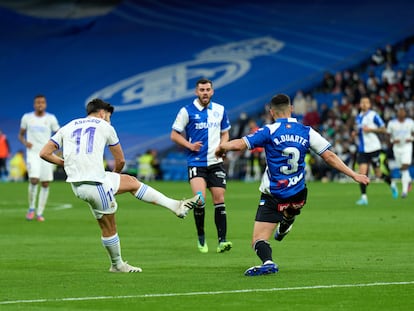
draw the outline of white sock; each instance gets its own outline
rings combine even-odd
[[[38,184],[34,185],[31,183],[29,183],[28,190],[29,210],[30,208],[31,210],[35,209],[35,203],[37,198],[37,194]]]
[[[37,213],[38,216],[42,216],[45,209],[46,204],[48,199],[49,191],[49,187],[41,187],[39,194],[38,206]]]
[[[410,170],[405,170],[401,171],[401,176],[402,188],[402,192],[406,194],[408,191],[409,184],[411,181],[411,177],[409,171]]]
[[[117,233],[116,234],[110,237],[101,237],[101,240],[103,245],[107,251],[109,255],[111,262],[112,266],[118,266],[124,263],[123,262],[121,255],[120,239]]]
[[[135,194],[135,197],[140,200],[150,203],[156,204],[164,207],[174,212],[178,209],[180,205],[180,201],[173,199],[172,199],[168,197],[151,187],[143,183],[141,183],[141,187],[139,188]]]

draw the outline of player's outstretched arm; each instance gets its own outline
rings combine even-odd
[[[215,154],[217,158],[225,156],[226,152],[229,151],[242,151],[246,149],[247,149],[247,145],[243,139],[236,139],[229,141],[220,143],[220,144],[216,149]]]
[[[370,181],[368,177],[365,175],[359,174],[355,172],[346,165],[336,154],[329,150],[326,150],[320,155],[327,164],[350,177],[354,179],[354,181],[367,185]]]

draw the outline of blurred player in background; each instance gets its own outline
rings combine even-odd
[[[377,136],[380,134],[386,134],[387,130],[384,122],[377,112],[371,109],[371,100],[367,97],[362,97],[360,100],[360,112],[355,120],[356,126],[356,131],[353,132],[353,137],[358,137],[358,145],[357,162],[359,166],[359,174],[368,175],[369,171],[369,165],[372,164],[376,178],[382,178],[391,188],[393,198],[398,198],[398,189],[391,184],[391,179],[389,175],[387,175],[381,171],[380,162],[380,153],[382,149],[380,138]],[[360,183],[361,198],[355,203],[358,205],[368,205],[367,185]]]
[[[0,181],[6,181],[8,180],[8,176],[7,159],[9,158],[10,154],[10,145],[7,136],[3,133],[1,129],[0,130]]]
[[[218,239],[217,253],[222,253],[231,249],[232,243],[226,239],[227,231],[227,218],[225,206],[226,174],[222,159],[217,159],[214,153],[216,148],[220,142],[228,141],[230,125],[225,108],[219,104],[211,101],[214,91],[212,81],[205,79],[201,79],[196,82],[195,94],[198,96],[191,104],[181,108],[172,126],[171,136],[171,140],[186,149],[187,153],[188,175],[190,183],[193,193],[201,193],[205,198],[206,188],[210,190],[214,206],[214,216]],[[194,209],[194,215],[198,238],[197,245],[200,253],[208,253],[208,247],[205,236],[204,224],[205,222],[205,205]],[[185,132],[186,137],[182,136]]]
[[[180,218],[184,218],[195,205],[204,203],[204,199],[199,194],[190,199],[180,201],[169,198],[147,185],[138,181],[135,177],[121,173],[125,163],[124,154],[116,132],[110,123],[110,118],[114,110],[113,106],[99,99],[94,99],[87,104],[87,117],[76,119],[63,126],[47,143],[40,152],[40,156],[45,160],[64,167],[67,177],[67,182],[71,183],[72,190],[77,197],[87,202],[101,229],[101,241],[108,253],[111,261],[110,272],[142,272],[141,268],[130,265],[122,259],[120,241],[116,228],[115,213],[118,207],[115,195],[129,192],[140,200],[162,206],[168,209]],[[114,158],[114,167],[113,172],[105,171],[104,164],[104,150],[107,145]],[[63,149],[63,158],[59,157],[54,153],[59,149]]]
[[[253,266],[245,271],[245,276],[255,276],[278,272],[278,268],[272,257],[272,249],[269,242],[272,233],[276,230],[274,238],[280,242],[290,231],[296,216],[300,214],[301,208],[305,205],[307,197],[307,189],[305,181],[305,156],[311,149],[322,158],[329,165],[360,183],[369,184],[369,178],[364,175],[355,173],[335,154],[329,150],[331,144],[311,127],[300,124],[291,115],[293,109],[289,96],[282,94],[278,94],[271,99],[269,112],[273,118],[274,122],[243,138],[221,143],[216,151],[216,156],[221,157],[231,150],[242,151],[247,149],[251,150],[258,147],[263,147],[265,151],[267,167],[263,175],[260,187],[261,195],[256,215],[253,232],[252,247],[263,264],[259,266]]]
[[[59,124],[54,114],[46,112],[47,104],[45,95],[36,95],[34,99],[34,112],[26,113],[22,116],[18,137],[20,141],[26,148],[26,162],[28,173],[29,182],[28,191],[29,208],[26,215],[26,220],[32,220],[36,214],[36,219],[41,222],[45,220],[43,215],[49,194],[49,183],[54,180],[54,166],[39,157],[39,152],[43,146],[47,143],[53,133],[59,129]],[[36,204],[38,192],[38,185],[40,181],[41,187],[37,204],[37,211]]]
[[[412,119],[407,117],[407,113],[404,107],[400,107],[397,111],[397,117],[389,121],[387,127],[387,131],[390,135],[390,139],[395,160],[400,169],[402,186],[402,192],[401,197],[403,198],[407,197],[407,194],[410,189],[412,179],[410,175],[409,168],[412,162],[413,150],[413,144],[414,122]],[[394,180],[392,182],[393,187],[397,187]]]

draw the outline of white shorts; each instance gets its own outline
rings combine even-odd
[[[393,151],[395,160],[398,166],[400,167],[404,164],[411,165],[412,161],[412,144],[408,144],[402,147],[395,147],[394,145]]]
[[[28,177],[31,178],[37,178],[41,181],[54,181],[54,175],[55,165],[44,160],[40,157],[38,152],[28,151],[26,157]]]
[[[96,219],[101,219],[104,214],[114,214],[116,211],[118,206],[116,201],[115,196],[119,188],[120,182],[120,175],[117,173],[109,172],[105,172],[105,180],[103,183],[95,182],[77,182],[71,183],[72,189],[75,195],[79,198],[87,202],[90,207],[92,213]]]

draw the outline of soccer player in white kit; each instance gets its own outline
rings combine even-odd
[[[57,119],[53,114],[46,112],[47,103],[44,95],[36,95],[34,99],[34,111],[29,113],[24,114],[21,120],[20,129],[18,137],[21,142],[26,148],[26,158],[29,181],[28,192],[29,208],[25,219],[32,220],[36,214],[37,221],[45,221],[43,216],[49,193],[49,184],[54,178],[53,174],[54,166],[39,157],[39,152],[44,145],[49,140],[53,133],[59,129],[59,125]],[[39,181],[41,185],[37,207],[36,211],[36,203],[38,191],[38,187]]]
[[[397,117],[389,121],[387,127],[387,131],[390,135],[390,139],[395,160],[400,169],[402,188],[402,198],[406,197],[409,190],[412,179],[409,172],[409,167],[412,163],[413,149],[413,143],[414,123],[413,119],[407,117],[407,113],[404,107],[400,107],[397,111]],[[394,181],[392,181],[393,185],[396,186]]]
[[[113,106],[99,99],[94,99],[87,104],[87,117],[76,119],[66,124],[53,136],[40,152],[40,156],[47,161],[64,167],[67,177],[66,181],[70,183],[74,194],[79,198],[87,202],[101,229],[101,241],[108,253],[111,261],[110,272],[142,272],[141,268],[130,265],[122,259],[120,241],[116,228],[115,213],[118,206],[114,195],[129,192],[140,200],[165,207],[174,213],[177,217],[183,218],[187,215],[188,211],[198,204],[204,204],[204,197],[197,195],[190,199],[180,201],[169,198],[147,185],[139,181],[135,177],[125,174],[121,174],[125,161],[123,151],[116,132],[110,123],[110,118],[114,110]],[[113,172],[105,171],[103,160],[106,145],[114,157],[115,164]],[[55,154],[55,151],[62,148],[63,152],[62,158]]]

